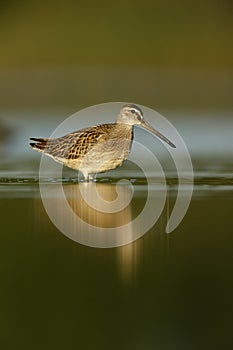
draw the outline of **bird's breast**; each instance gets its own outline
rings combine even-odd
[[[133,133],[132,128],[126,128],[119,127],[114,129],[110,132],[105,134],[100,137],[97,143],[90,148],[82,161],[80,168],[87,169],[89,173],[102,172],[110,170],[120,166],[127,157],[130,151],[132,141],[133,137]]]

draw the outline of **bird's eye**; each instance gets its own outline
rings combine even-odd
[[[131,113],[135,114],[137,112],[135,110],[131,110]]]

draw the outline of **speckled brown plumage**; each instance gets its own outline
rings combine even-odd
[[[89,169],[87,174],[93,174],[97,172],[102,172],[113,169],[121,164],[126,159],[130,149],[133,136],[133,129],[132,125],[120,124],[103,124],[73,132],[62,137],[52,139],[34,138],[30,139],[36,142],[29,144],[36,150],[42,152],[67,166],[76,170],[80,170],[85,174],[84,168]],[[108,162],[109,156],[111,158]],[[105,156],[107,151],[107,157]]]
[[[79,130],[58,138],[49,139],[41,138],[30,138],[35,142],[30,143],[31,147],[36,150],[43,153],[52,158],[56,161],[65,165],[73,169],[81,171],[86,179],[89,179],[93,174],[107,171],[113,169],[122,164],[129,154],[133,137],[133,129],[134,125],[142,126],[155,134],[171,146],[176,147],[168,139],[150,126],[143,118],[143,114],[140,108],[134,105],[126,105],[121,110],[116,120],[116,123],[98,125]]]

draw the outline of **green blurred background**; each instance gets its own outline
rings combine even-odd
[[[169,1],[119,1],[115,2],[103,1],[16,1],[10,0],[0,2],[0,40],[1,44],[0,67],[0,104],[2,108],[56,107],[65,106],[66,110],[75,111],[79,107],[109,101],[133,101],[158,108],[232,108],[232,70],[233,66],[232,47],[232,1],[226,0],[187,1],[183,0]]]
[[[232,333],[233,323],[232,244],[233,124],[233,67],[232,46],[233,23],[232,18],[233,2],[229,0],[186,1],[182,0],[128,1],[27,1],[1,0],[0,5],[0,201],[1,228],[0,243],[0,349],[114,349],[157,350],[231,348],[233,344]],[[193,160],[196,179],[194,195],[188,212],[180,226],[169,237],[164,234],[168,212],[176,193],[171,190],[171,198],[162,216],[155,226],[141,239],[126,247],[106,250],[84,247],[66,238],[52,225],[43,208],[38,191],[38,171],[40,155],[28,149],[29,136],[49,136],[56,126],[69,115],[87,106],[110,101],[128,101],[154,108],[168,118],[177,128],[187,145]],[[139,192],[132,210],[136,212],[146,192]],[[153,141],[143,135],[148,146]],[[118,173],[130,170],[126,165]]]

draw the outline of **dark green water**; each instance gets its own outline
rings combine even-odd
[[[1,288],[0,293],[0,339],[1,349],[178,349],[217,348],[232,345],[233,307],[233,284],[232,280],[233,262],[233,248],[232,219],[233,191],[230,178],[225,182],[221,179],[214,183],[207,179],[203,179],[195,186],[193,198],[189,209],[183,221],[171,235],[164,234],[168,211],[168,202],[160,219],[148,233],[133,243],[120,248],[100,249],[83,246],[67,238],[56,229],[50,221],[42,205],[36,181],[4,182],[2,176],[0,209],[1,214],[0,257]],[[132,209],[135,214],[145,198],[146,192],[140,185],[140,192]],[[175,194],[171,190],[169,206],[174,202]]]

